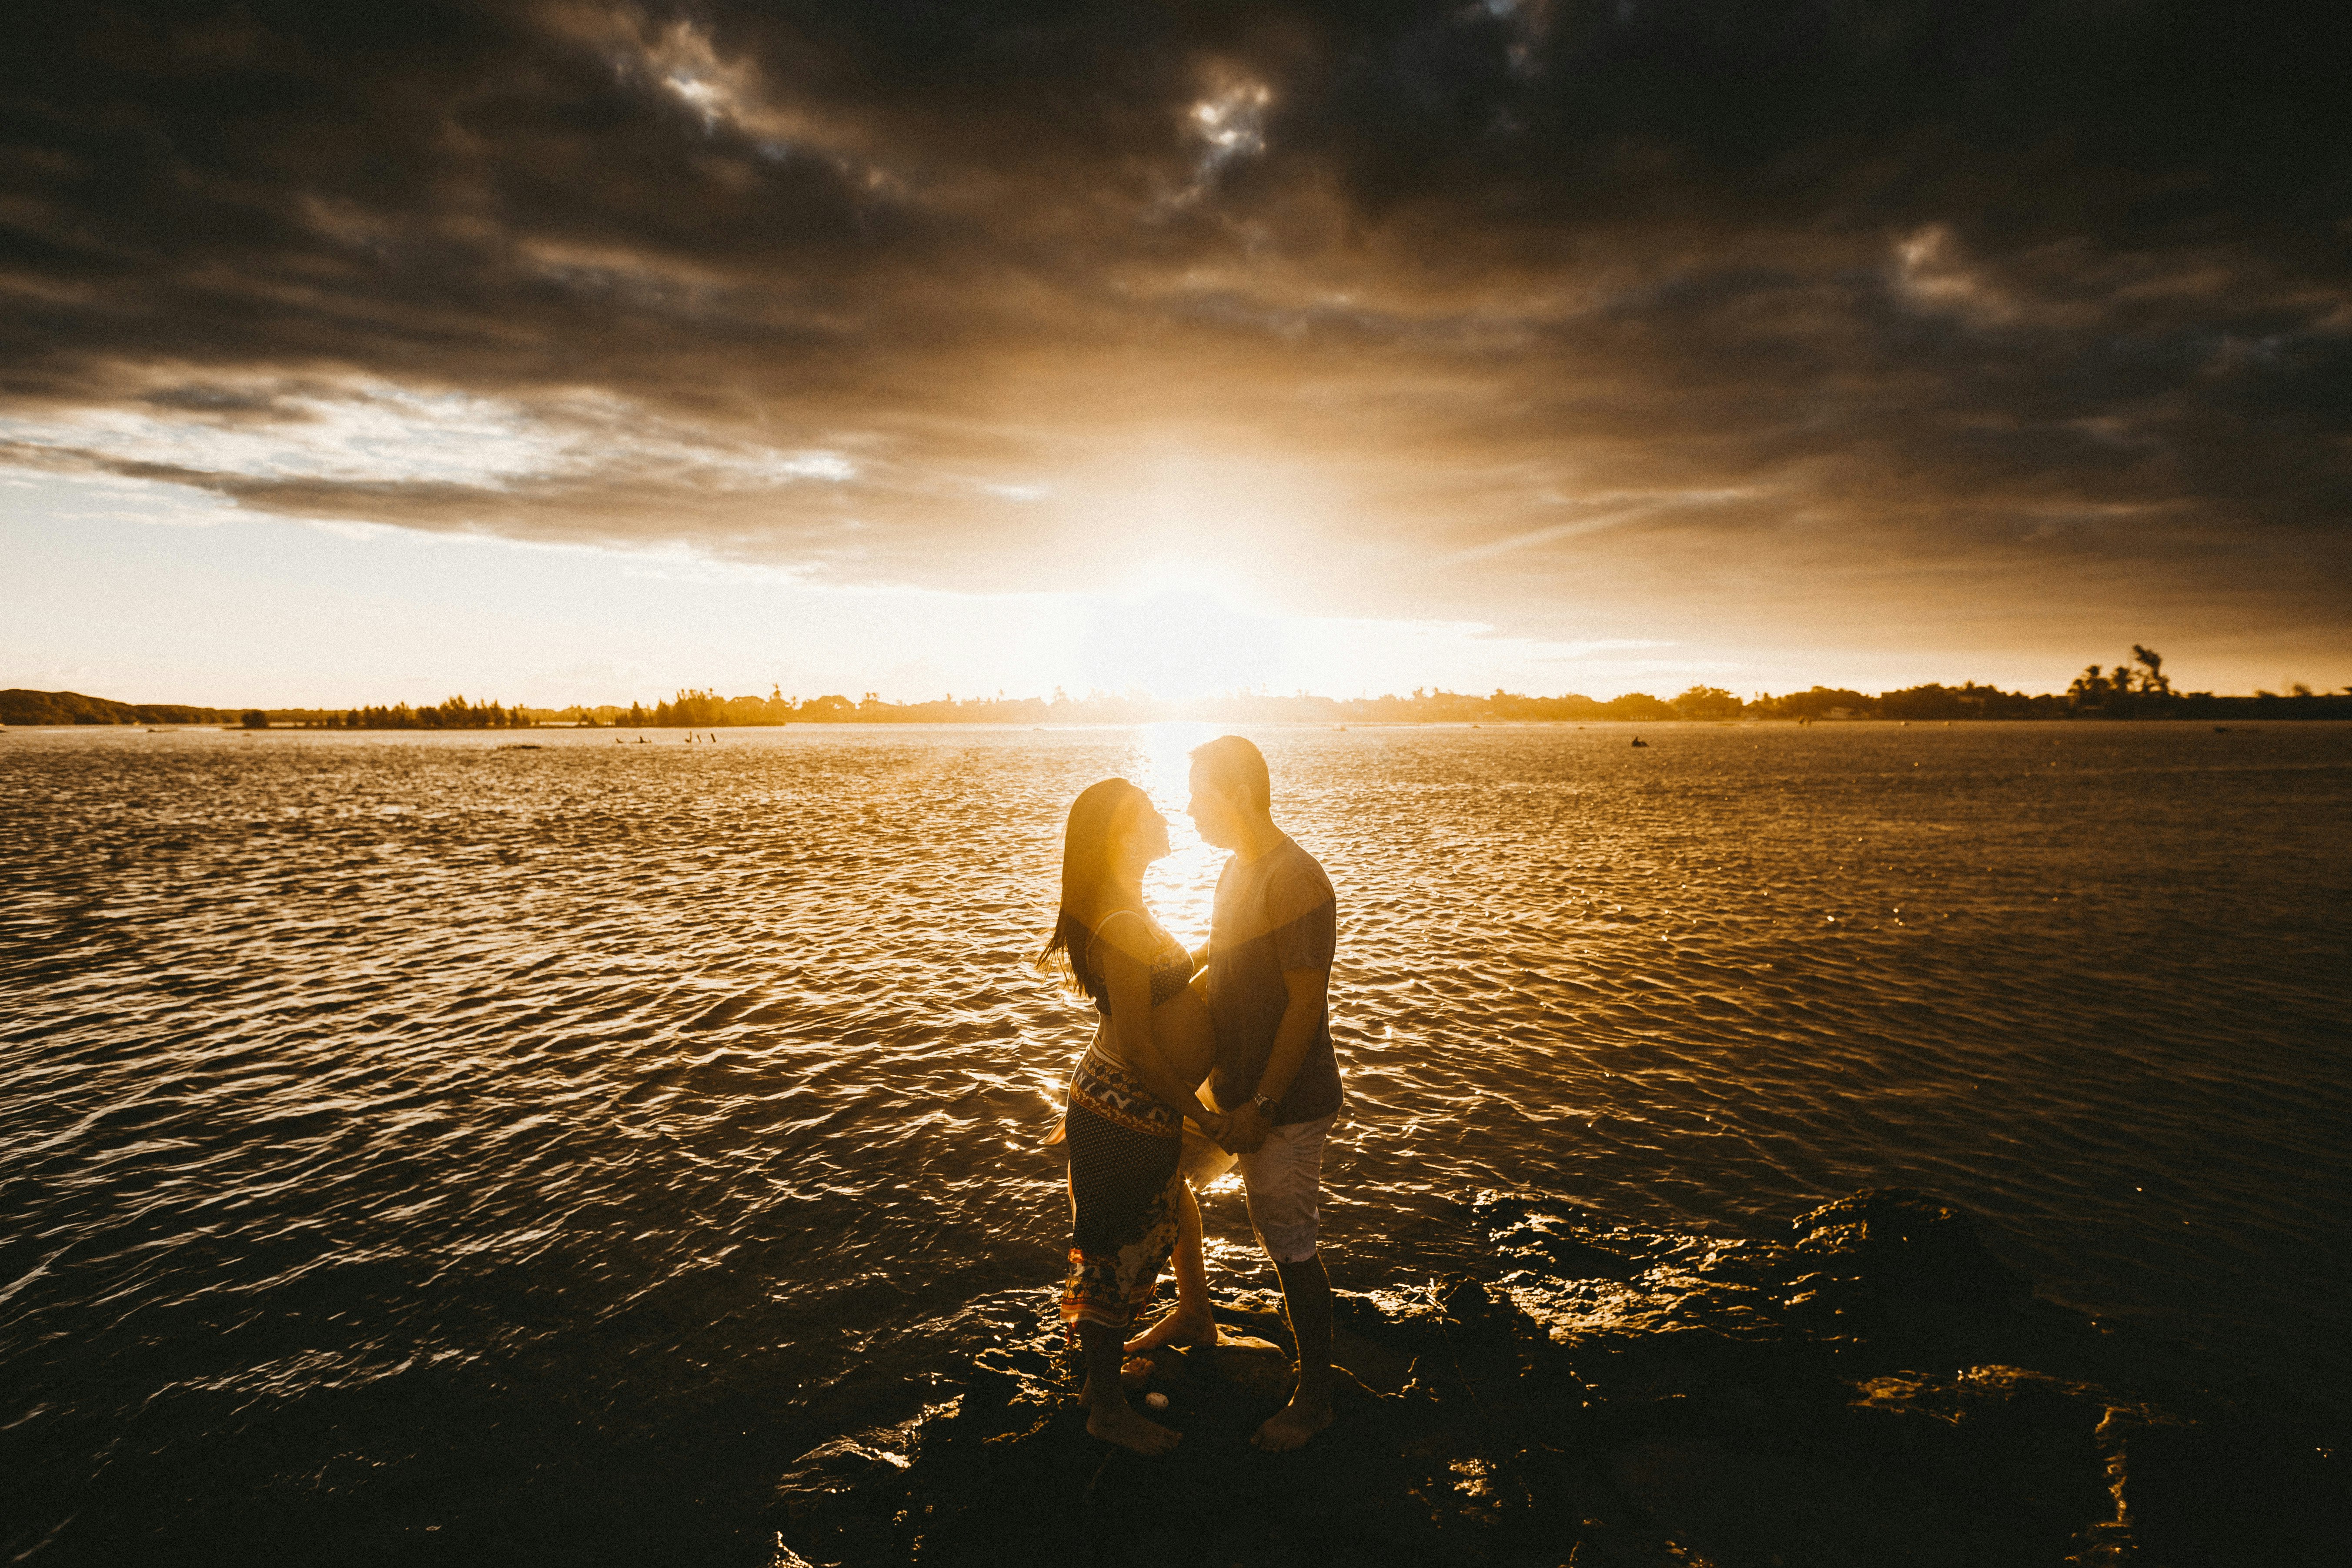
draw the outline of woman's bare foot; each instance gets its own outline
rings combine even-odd
[[[1114,1444],[1146,1457],[1162,1456],[1179,1444],[1181,1435],[1139,1414],[1122,1399],[1105,1408],[1090,1409],[1086,1425],[1087,1433],[1097,1439]]]
[[[1208,1346],[1219,1343],[1219,1331],[1213,1318],[1205,1310],[1192,1314],[1180,1308],[1170,1312],[1125,1345],[1125,1352],[1130,1356],[1165,1346]]]
[[[1331,1407],[1327,1403],[1313,1410],[1302,1407],[1297,1399],[1263,1423],[1251,1440],[1253,1447],[1265,1452],[1288,1452],[1302,1447],[1317,1435],[1330,1426],[1334,1418]]]

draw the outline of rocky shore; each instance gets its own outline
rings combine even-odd
[[[841,1440],[805,1456],[780,1485],[773,1518],[783,1564],[1137,1564],[1156,1568],[1425,1563],[1582,1568],[2089,1565],[2284,1567],[2352,1562],[2347,1463],[2330,1416],[2234,1402],[2203,1387],[2191,1363],[2160,1343],[2035,1298],[2029,1280],[1986,1252],[1967,1216],[1914,1192],[1861,1192],[1795,1219],[1786,1242],[1727,1241],[1617,1228],[1543,1195],[1483,1194],[1468,1207],[1496,1252],[1497,1279],[1459,1277],[1339,1297],[1335,1359],[1344,1369],[1339,1422],[1300,1454],[1259,1456],[1245,1437],[1286,1396],[1287,1356],[1225,1350],[1160,1352],[1153,1377],[1184,1440],[1172,1457],[1147,1461],[1088,1439],[1034,1295],[992,1306],[1005,1339],[967,1369],[961,1393],[898,1428]],[[1220,1301],[1219,1318],[1237,1331],[1288,1344],[1275,1300],[1244,1295]]]

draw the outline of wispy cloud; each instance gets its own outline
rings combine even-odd
[[[1683,509],[1716,505],[1752,499],[1760,492],[1750,489],[1727,489],[1677,493],[1645,500],[1635,505],[1618,507],[1517,533],[1454,552],[1445,560],[1455,564],[1483,562],[1509,552],[1599,532]],[[1552,495],[1545,498],[1549,504],[1576,507],[1610,504],[1627,499],[1620,495],[1578,501]]]

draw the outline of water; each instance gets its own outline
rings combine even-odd
[[[1183,751],[1212,731],[1175,724],[1131,731],[793,730],[621,747],[610,733],[441,736],[10,731],[0,745],[0,1541],[16,1561],[481,1558],[760,1563],[773,1548],[761,1512],[793,1457],[842,1431],[912,1414],[992,1331],[975,1303],[1055,1282],[1066,1216],[1058,1161],[1039,1144],[1086,1023],[1026,969],[1045,931],[1062,809],[1083,784],[1118,771],[1150,787],[1175,819],[1177,850],[1147,889],[1171,929],[1199,938],[1218,860],[1181,819]],[[1262,730],[1284,821],[1331,871],[1342,910],[1333,1018],[1353,1110],[1327,1164],[1326,1254],[1338,1284],[1361,1289],[1479,1262],[1457,1200],[1482,1185],[1538,1185],[1638,1223],[1751,1234],[1858,1184],[1919,1184],[1969,1207],[2046,1291],[2190,1342],[2224,1379],[2265,1374],[2312,1397],[2345,1397],[2352,1080],[2340,987],[2352,922],[2352,726],[1658,727],[1636,751],[1624,729]],[[1218,1278],[1265,1283],[1231,1192],[1207,1204]]]

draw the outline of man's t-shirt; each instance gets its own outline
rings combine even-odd
[[[1336,944],[1336,901],[1331,883],[1317,860],[1288,838],[1250,864],[1229,858],[1216,889],[1205,987],[1215,1027],[1216,1053],[1212,1089],[1216,1103],[1228,1110],[1245,1102],[1256,1092],[1288,1001],[1285,971],[1330,969]],[[1328,1026],[1327,1003],[1302,1065],[1272,1119],[1276,1126],[1314,1120],[1336,1112],[1340,1103],[1340,1082]]]

